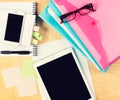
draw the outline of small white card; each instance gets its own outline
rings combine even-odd
[[[35,80],[33,77],[28,77],[30,78],[21,78],[18,82],[17,86],[18,90],[18,93],[19,97],[27,96],[36,95],[37,93],[36,81]]]
[[[4,81],[6,88],[14,86],[16,86],[17,83],[20,78],[20,67],[11,67],[13,68],[8,68],[2,71],[2,76],[3,74]]]

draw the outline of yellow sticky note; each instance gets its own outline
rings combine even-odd
[[[34,39],[32,39],[32,44],[38,45],[36,44],[38,44],[38,40]]]

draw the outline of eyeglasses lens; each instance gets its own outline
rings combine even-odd
[[[89,9],[82,9],[80,10],[79,11],[80,15],[85,15],[89,13],[90,12],[92,11]]]

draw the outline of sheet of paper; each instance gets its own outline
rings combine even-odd
[[[39,48],[38,51],[39,53],[37,57],[33,57],[33,59],[35,62],[48,56],[60,51],[66,48],[71,47],[71,44],[66,41],[65,39],[60,39],[62,40],[57,40],[52,42],[41,44],[37,47]]]
[[[118,10],[120,6],[119,5],[120,1],[118,0],[80,0],[73,1],[75,0],[63,0],[65,1],[59,0],[52,0],[56,5],[58,7],[62,14],[73,11],[77,9],[78,9],[86,4],[88,4],[88,2],[93,4],[93,7],[96,11],[92,13],[90,13],[83,17],[78,14],[74,17],[77,17],[72,21],[68,22],[70,25],[81,39],[94,57],[104,71],[107,68],[117,60],[120,58],[120,47],[118,46],[120,41],[119,36],[120,38],[120,27],[119,29],[120,24],[119,22],[120,14]],[[112,7],[112,9],[108,9]],[[91,23],[95,22],[94,23],[94,24]],[[113,19],[114,17],[114,21]],[[114,35],[114,39],[113,37]]]
[[[26,15],[25,18],[24,27],[23,34],[22,38],[21,45],[25,45],[28,46],[32,43],[31,42],[32,37],[33,27],[35,23],[35,15]]]
[[[28,78],[23,78],[19,79],[18,84],[17,82],[18,93],[19,97],[27,96],[36,95],[37,93],[36,81],[34,81],[36,80],[32,77]]]
[[[4,81],[6,88],[10,87],[15,86],[20,78],[20,67],[11,67],[13,68],[8,68],[2,71],[2,73]]]
[[[37,76],[33,65],[34,63],[32,59],[25,59],[22,65],[22,67],[20,71],[21,76],[24,77],[35,77],[33,78],[37,79]]]
[[[87,80],[87,81],[89,84],[91,88],[91,90],[93,93],[94,97],[96,97],[94,89],[92,82],[91,75],[90,74],[89,67],[87,61],[87,59],[80,54],[78,50],[76,50],[77,55],[80,62],[80,65],[83,67],[81,67],[84,73],[85,77]]]
[[[17,10],[15,9],[24,11],[28,14],[33,14],[33,4],[34,6],[33,2],[18,2],[20,3],[12,2],[0,2],[0,8],[2,9],[11,10],[9,9],[13,9]]]

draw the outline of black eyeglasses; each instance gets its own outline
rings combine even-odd
[[[83,16],[91,12],[92,10],[94,13],[95,9],[93,9],[93,7],[92,3],[90,3],[74,11],[64,14],[60,16],[61,22],[59,23],[67,22],[72,20],[76,18],[76,13],[78,13],[82,16]]]

